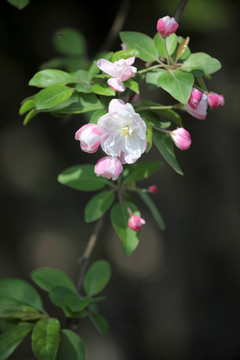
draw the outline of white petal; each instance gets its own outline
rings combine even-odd
[[[115,68],[113,63],[107,60],[103,59],[99,59],[97,63],[97,66],[104,72],[110,75],[111,76],[115,76]]]

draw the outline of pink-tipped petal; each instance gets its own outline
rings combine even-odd
[[[123,170],[122,164],[121,163],[119,159],[111,157],[112,156],[108,156],[101,158],[96,164],[94,170],[95,174],[98,176],[106,177],[106,178],[114,180],[118,180],[117,179]]]
[[[123,92],[125,89],[125,85],[124,87],[123,83],[118,81],[117,78],[109,78],[107,82],[110,87],[116,91],[121,92]]]
[[[115,76],[115,70],[114,63],[111,62],[105,59],[99,59],[97,63],[97,65],[100,69],[101,70],[111,76]]]
[[[82,150],[83,151],[89,153],[93,153],[97,151],[101,143],[101,133],[96,125],[91,123],[92,124],[87,124],[83,126],[76,132],[75,137],[76,140],[80,141],[80,146]]]
[[[197,89],[195,88],[193,88],[189,99],[188,102],[189,105],[194,109],[196,109],[200,102],[202,98],[203,93]]]
[[[215,108],[221,106],[221,107],[224,106],[225,102],[223,95],[220,95],[216,93],[209,92],[208,94],[207,92],[208,99],[208,103],[211,108]]]
[[[110,101],[108,111],[109,109],[109,113],[112,113],[117,112],[122,109],[124,109],[126,105],[123,100],[119,99],[114,99]]]
[[[165,17],[159,19],[157,23],[157,30],[161,36],[165,38],[166,37],[173,33],[175,33],[178,27],[178,23],[176,21],[173,17],[171,19],[169,16],[165,16]]]
[[[131,57],[127,59],[126,60],[126,64],[130,66],[135,62],[135,57]]]

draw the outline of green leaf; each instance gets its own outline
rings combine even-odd
[[[67,295],[64,299],[65,304],[69,307],[72,312],[80,312],[90,304],[92,299],[88,297],[81,297],[77,294],[73,294],[71,295]]]
[[[131,79],[126,80],[124,83],[125,86],[134,92],[138,94],[139,94],[139,86],[137,82],[130,78]]]
[[[101,117],[107,113],[107,111],[105,110],[98,110],[94,112],[91,117],[90,123],[92,123],[97,124],[100,117]]]
[[[102,192],[94,196],[87,204],[85,208],[84,216],[87,223],[95,221],[101,217],[111,206],[114,200],[115,196],[113,192]]]
[[[165,47],[164,40],[159,33],[157,33],[154,38],[154,42],[155,46],[159,53],[159,55],[165,58],[167,57]],[[168,53],[171,56],[175,52],[177,45],[178,38],[177,38],[176,34],[172,34],[166,38]]]
[[[183,173],[178,163],[174,153],[174,149],[173,142],[169,134],[164,133],[156,130],[153,130],[153,141],[156,146],[162,155],[169,164],[178,174],[183,175]]]
[[[139,161],[133,164],[129,167],[130,171],[129,175],[127,177],[128,180],[132,180],[137,181],[145,179],[149,177],[154,173],[160,169],[162,167],[163,163],[158,161]]]
[[[110,266],[108,262],[104,260],[98,260],[92,265],[91,266],[87,272],[84,278],[84,289],[86,293],[90,296],[95,295],[101,291],[102,291],[109,281],[111,276],[111,270]]]
[[[32,109],[32,110],[28,112],[28,113],[25,117],[23,123],[23,125],[27,125],[29,121],[39,113],[36,109]]]
[[[95,94],[86,94],[80,93],[82,94],[77,94],[76,100],[68,106],[63,109],[62,109],[57,112],[64,114],[77,114],[98,110],[103,109],[103,105],[102,104]]]
[[[85,164],[81,165],[77,165],[64,170],[58,177],[58,181],[62,184],[68,186],[77,190],[86,191],[93,191],[100,190],[108,184],[108,179],[101,177],[97,177],[94,172],[94,165],[90,164]]]
[[[62,85],[52,85],[42,90],[38,93],[36,95],[34,99],[35,105],[37,110],[44,110],[52,108],[65,101],[69,98],[70,98],[73,92],[73,89]]]
[[[151,212],[154,218],[160,229],[164,230],[165,228],[165,226],[164,221],[162,217],[152,200],[148,194],[143,192],[139,192],[139,194],[142,199]]]
[[[150,123],[145,120],[145,122],[147,126],[147,130],[146,134],[147,144],[146,153],[147,153],[151,150],[152,146],[152,131],[153,129],[151,123]]]
[[[75,87],[75,89],[79,92],[87,93],[91,93],[92,91],[91,87],[92,87],[91,83],[91,78],[87,70],[79,70],[72,73],[71,74],[72,77],[74,78],[77,83],[77,84]]]
[[[161,69],[154,72],[154,82],[157,86],[162,88],[175,98],[175,99],[184,104],[186,104],[190,96],[191,92],[194,82],[194,78],[192,74],[186,73],[182,71],[169,71]],[[146,80],[148,83],[151,75],[147,75]],[[153,80],[153,78],[150,79]]]
[[[7,0],[7,2],[14,6],[20,10],[21,10],[29,4],[30,0]]]
[[[124,253],[128,256],[135,250],[138,245],[139,241],[139,233],[137,233],[128,226],[129,214],[127,210],[126,204],[124,202],[120,202],[122,203],[115,204],[111,210],[111,219],[113,226],[119,237],[121,241]],[[132,203],[128,203],[134,215],[140,215],[139,211],[136,208]]]
[[[38,360],[55,360],[58,348],[59,342],[59,336],[60,324],[58,320],[54,318],[46,318],[38,321],[36,325],[34,326],[32,336],[32,348],[34,354]]]
[[[72,76],[68,73],[61,70],[53,69],[45,69],[47,70],[42,70],[36,73],[33,77],[29,82],[29,85],[38,87],[43,88],[56,84],[62,84],[62,85],[76,82],[76,81],[73,76]]]
[[[100,95],[111,96],[115,96],[116,92],[116,91],[111,88],[108,84],[107,81],[103,81],[105,82],[97,83],[93,84],[92,88],[91,88],[93,92]]]
[[[0,281],[0,299],[3,298],[6,300],[0,302],[2,304],[21,304],[30,306],[35,308],[41,311],[42,309],[42,302],[40,297],[34,288],[29,284],[25,281],[20,279],[5,279]]]
[[[111,60],[113,62],[117,61],[121,59],[127,59],[131,57],[138,57],[139,52],[136,49],[132,48],[134,49],[121,50],[114,53]]]
[[[139,58],[145,61],[153,62],[157,60],[158,60],[159,55],[154,43],[153,39],[146,35],[138,32],[120,32],[120,37],[122,41],[126,44],[128,48],[132,48],[136,49],[139,53]]]
[[[86,47],[85,40],[82,34],[74,28],[67,27],[65,28],[61,28],[57,30],[53,37],[53,41],[54,45],[59,52],[65,55],[70,55],[76,56],[83,55],[86,51]]]
[[[47,268],[42,268],[35,270],[31,273],[31,277],[34,282],[42,289],[46,291],[50,291],[53,287],[58,286],[62,286],[67,288],[73,291],[76,291],[75,285],[73,283],[67,276],[66,274],[59,270],[52,268],[51,268],[45,267]]]
[[[191,54],[183,64],[181,68],[181,70],[183,70],[187,72],[191,72],[196,76],[201,76],[211,74],[217,71],[221,68],[221,63],[216,59],[212,57],[205,53],[199,52],[200,53],[195,53]]]
[[[0,337],[0,350],[1,348],[0,355],[0,360],[4,360],[8,358],[31,331],[32,329],[32,324],[26,323],[20,323],[2,334]]]
[[[107,320],[101,315],[97,313],[93,313],[89,315],[89,317],[92,323],[99,333],[103,335],[104,334],[106,334],[109,330],[109,326]]]
[[[34,106],[34,100],[32,99],[30,99],[28,100],[22,104],[22,105],[19,110],[19,115],[23,115],[30,110],[34,108],[35,104]]]
[[[19,319],[23,321],[34,320],[41,318],[45,316],[37,311],[36,310],[35,308],[29,306],[18,304],[19,305],[9,304],[3,305],[5,304],[1,305],[0,306],[0,318],[5,319]]]
[[[59,348],[57,354],[56,360],[86,360],[86,351],[85,346],[82,340],[77,334],[70,330],[66,329],[60,331],[60,341]]]

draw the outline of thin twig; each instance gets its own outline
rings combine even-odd
[[[129,7],[131,3],[131,0],[123,0],[121,3],[120,7],[117,14],[112,26],[100,50],[100,52],[105,50],[109,50],[111,48],[123,26],[124,22],[125,22]]]
[[[79,292],[80,293],[82,288],[83,282],[84,277],[88,262],[91,254],[96,242],[101,228],[103,224],[103,217],[101,217],[96,224],[96,225],[93,232],[90,237],[84,252],[82,256],[79,260],[80,267],[80,271],[77,285],[77,289]]]
[[[181,17],[186,5],[187,5],[188,0],[181,0],[176,10],[174,17],[176,21],[179,21]]]

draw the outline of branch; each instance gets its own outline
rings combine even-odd
[[[121,4],[115,19],[111,28],[100,50],[100,52],[105,50],[109,50],[116,39],[118,35],[118,34],[122,28],[126,18],[127,14],[131,1],[132,0],[123,0]]]
[[[186,5],[187,5],[188,0],[181,0],[176,10],[174,17],[176,21],[179,21],[181,17]]]
[[[82,288],[83,282],[84,277],[89,259],[96,242],[101,228],[103,224],[103,217],[101,217],[96,224],[93,232],[91,236],[90,237],[82,257],[79,260],[80,268],[79,279],[78,277],[77,288],[78,292],[80,293]]]

